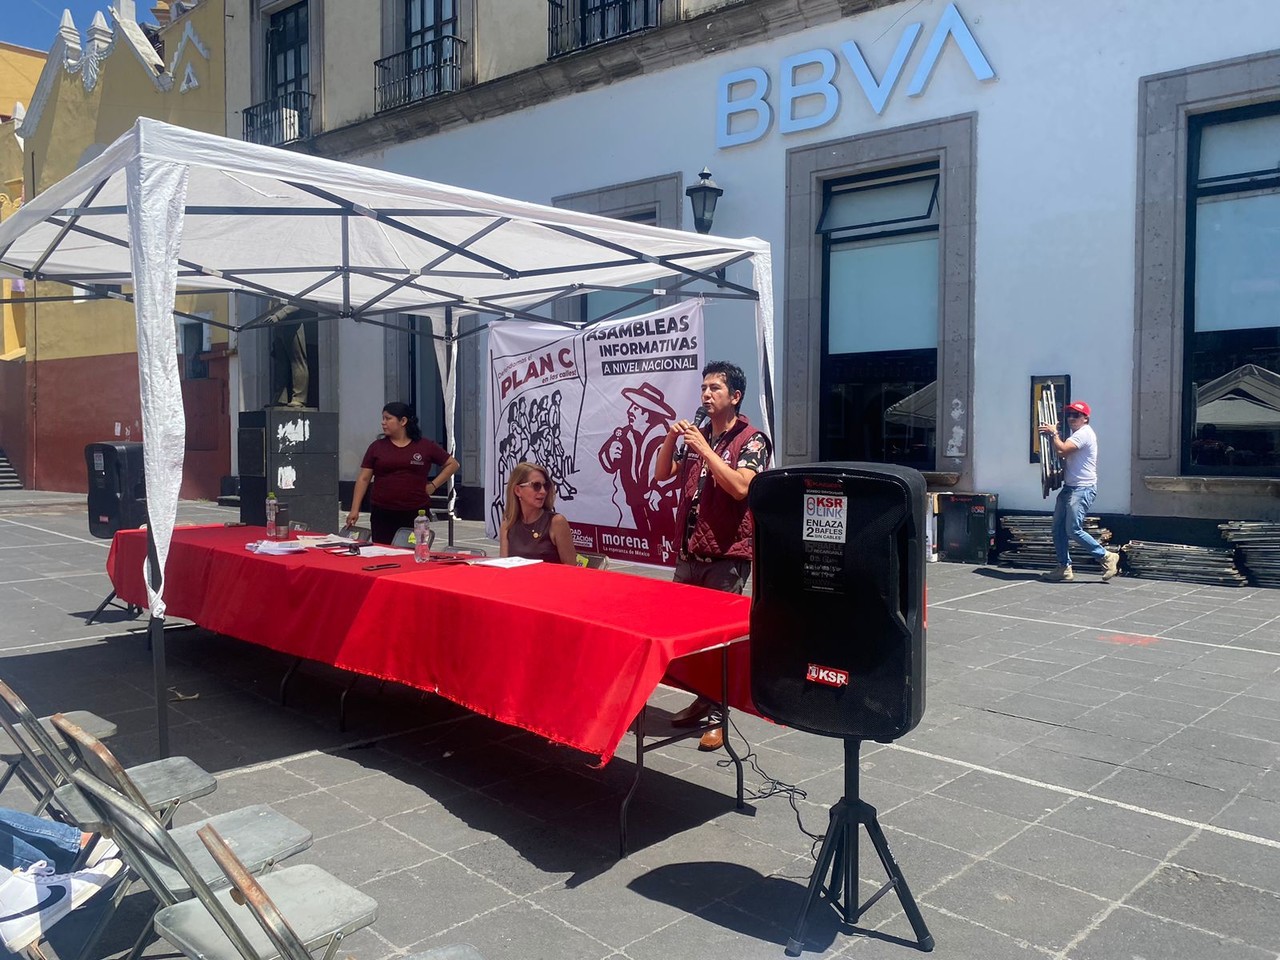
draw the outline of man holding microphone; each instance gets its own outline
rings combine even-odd
[[[739,412],[747,383],[741,367],[725,361],[714,361],[704,366],[700,400],[707,419],[701,426],[682,418],[671,425],[656,458],[656,479],[660,482],[678,474],[682,494],[675,528],[680,544],[673,581],[741,594],[750,576],[753,547],[753,521],[746,502],[748,489],[755,476],[769,466],[772,443]],[[700,697],[671,719],[676,726],[693,726],[709,715],[714,704]],[[724,742],[719,728],[704,733],[699,748],[706,750],[718,749]],[[676,444],[683,437],[684,445],[677,453]]]

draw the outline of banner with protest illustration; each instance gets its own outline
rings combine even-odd
[[[489,328],[486,497],[488,534],[495,537],[503,515],[506,481],[513,467],[524,460],[542,466],[556,486],[555,509],[569,520],[578,552],[595,552],[636,562],[674,566],[679,542],[675,526],[679,492],[674,477],[660,483],[654,474],[659,450],[672,421],[692,417],[698,407],[705,352],[701,301],[691,300],[657,312],[598,324],[576,331],[550,324],[506,320]]]

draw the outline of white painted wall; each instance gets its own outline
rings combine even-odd
[[[367,325],[355,324],[343,321],[338,326],[339,351],[338,393],[339,429],[339,474],[342,479],[354,479],[367,447],[380,434],[380,419],[383,405],[394,398],[384,396],[385,389],[383,328]]]
[[[1042,509],[1038,467],[1028,463],[1029,376],[1069,372],[1075,398],[1090,401],[1101,446],[1099,512],[1128,512],[1131,432],[1137,115],[1138,81],[1142,76],[1280,47],[1280,9],[1274,0],[1166,0],[1159,4],[1087,0],[1066,4],[1003,0],[959,0],[960,9],[999,78],[980,84],[950,40],[928,87],[919,98],[908,98],[905,90],[947,2],[912,0],[760,45],[739,49],[659,74],[629,80],[364,157],[373,166],[539,202],[558,195],[682,170],[687,186],[706,163],[725,190],[714,231],[727,236],[761,236],[773,244],[779,329],[785,324],[785,151],[792,147],[968,112],[978,113],[977,151],[975,476],[978,489],[1000,493],[1003,508]],[[824,128],[782,136],[775,127],[756,143],[717,151],[714,137],[717,79],[731,69],[764,66],[776,92],[781,58],[821,46],[838,54],[841,41],[856,40],[873,72],[881,77],[905,26],[918,20],[925,28],[881,117],[875,115],[844,64],[834,80],[844,99],[837,117]],[[749,319],[739,307],[717,306],[707,353],[742,358],[743,339],[733,318]],[[344,340],[344,371],[353,358]]]

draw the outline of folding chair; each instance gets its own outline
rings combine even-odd
[[[59,817],[90,833],[102,832],[102,825],[77,790],[69,781],[77,754],[50,718],[48,725],[36,721],[27,705],[8,685],[0,680],[0,724],[9,740],[19,748],[25,760],[23,768],[39,786],[42,802],[38,804],[38,812],[46,808],[52,799]],[[141,803],[155,812],[162,824],[167,826],[180,803],[211,794],[217,787],[217,779],[186,757],[170,757],[120,770],[137,788]],[[59,715],[98,744],[102,740],[76,722],[80,711]]]
[[[38,815],[44,812],[52,798],[46,761],[32,757],[42,757],[47,747],[38,740],[42,733],[47,740],[63,748],[52,752],[64,756],[65,745],[53,727],[51,717],[37,718],[4,682],[0,680],[0,694],[13,712],[12,722],[3,722],[4,730],[0,734],[0,763],[4,763],[4,770],[0,777],[1,792],[15,776],[36,802],[32,813]],[[87,711],[70,711],[65,715],[100,739],[107,739],[117,732],[116,725],[97,715]],[[4,717],[5,711],[0,708],[0,717]]]
[[[414,532],[411,527],[403,527],[398,529],[394,535],[391,546],[401,548],[411,548],[415,545],[409,541]],[[429,528],[428,549],[434,544],[435,538],[435,530]]]
[[[327,924],[332,927],[339,917],[353,916],[362,911],[376,915],[376,904],[356,890],[313,866],[289,867],[259,881],[249,873],[214,827],[204,827],[197,833],[233,887],[217,896],[227,914],[234,920],[241,920],[239,908],[248,910],[262,930],[249,933],[246,937],[257,952],[240,955],[241,960],[312,960],[312,953],[320,944],[314,931],[318,914],[333,913]],[[215,924],[212,912],[199,912],[189,903],[160,912],[155,924],[163,936],[190,957],[217,960],[235,955],[218,950],[223,944],[231,946]],[[485,960],[471,945],[452,945],[411,956],[404,960]],[[334,942],[325,956],[331,957],[338,944]],[[308,876],[289,876],[307,870]]]
[[[225,878],[195,834],[205,824],[214,824],[234,845],[252,872],[264,872],[310,846],[312,838],[308,830],[264,805],[255,805],[228,812],[185,827],[165,829],[151,813],[119,789],[119,785],[106,782],[85,766],[72,773],[73,781],[108,826],[128,866],[144,881],[158,899],[157,911],[194,898],[212,899],[211,890],[225,885]],[[146,946],[151,925],[148,920],[127,959],[136,960]]]
[[[346,937],[372,923],[377,917],[377,902],[314,865],[287,866],[258,881],[253,877],[213,826],[204,826],[197,834],[232,886],[217,893],[163,909],[155,916],[155,927],[158,934],[192,960],[312,960],[312,952],[323,950],[324,960],[331,960]],[[281,913],[282,909],[291,919],[286,922]]]

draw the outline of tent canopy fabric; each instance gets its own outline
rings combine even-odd
[[[884,415],[885,420],[897,424],[932,429],[936,426],[937,414],[937,384],[936,380],[888,407]]]
[[[188,173],[177,284],[181,291],[236,290],[282,298],[316,309],[322,316],[369,317],[397,313],[424,313],[448,306],[498,316],[596,288],[613,289],[674,277],[676,282],[710,278],[710,273],[742,260],[768,261],[769,244],[758,240],[725,240],[527,203],[340,162],[242,142],[140,118],[133,128],[88,164],[28,202],[0,228],[0,270],[37,279],[69,280],[83,287],[130,283],[128,167],[142,159],[184,166]],[[727,283],[726,289],[754,299],[761,287],[758,273],[754,289]]]
[[[1196,390],[1197,424],[1213,423],[1217,426],[1241,429],[1270,429],[1280,423],[1280,375],[1258,365],[1250,363],[1236,368],[1217,378],[1200,385]]]

